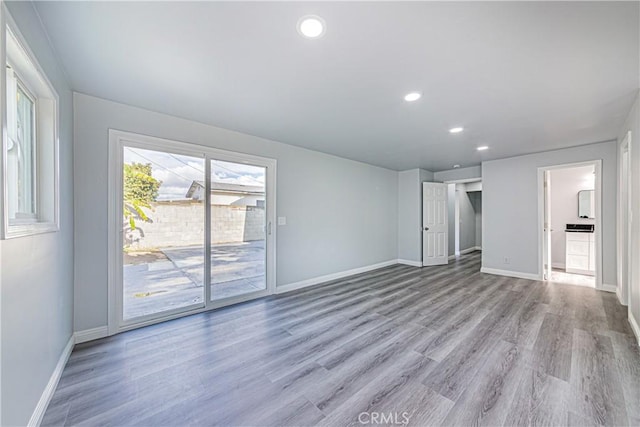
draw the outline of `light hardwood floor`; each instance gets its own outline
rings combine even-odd
[[[626,308],[620,305],[613,294],[576,286],[540,282],[481,274],[479,252],[461,258],[448,266],[424,268],[394,266],[302,290],[168,322],[76,346],[46,414],[43,425],[181,426],[188,425],[359,425],[360,413],[393,415],[400,424],[405,412],[411,425],[577,425],[640,425],[640,352],[626,319]],[[370,415],[363,415],[360,421],[370,421]]]

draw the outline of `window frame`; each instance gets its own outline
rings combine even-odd
[[[59,231],[59,96],[4,4],[2,4],[0,19],[0,60],[4,66],[0,67],[0,106],[2,126],[2,148],[0,152],[0,184],[2,208],[0,210],[0,239],[9,239]],[[33,198],[35,217],[31,218],[10,219],[8,206],[9,194],[7,170],[7,155],[9,139],[8,132],[7,101],[7,64],[13,68],[17,84],[33,103],[33,153],[34,157],[33,184],[35,194]],[[23,63],[22,68],[27,67],[24,73],[8,56],[9,33],[12,38],[11,42],[19,51]],[[45,199],[44,193],[53,191]]]

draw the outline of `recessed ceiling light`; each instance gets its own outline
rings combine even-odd
[[[453,164],[453,168],[460,168],[460,165],[459,164],[455,164],[454,166]]]
[[[478,152],[479,151],[483,151],[488,149],[490,147],[486,146],[481,146],[477,147]]]
[[[302,16],[298,22],[297,28],[299,33],[305,37],[310,38],[318,38],[324,35],[325,31],[326,25],[323,19],[318,16],[312,15]]]
[[[463,131],[465,129],[462,127],[454,127],[449,130],[450,133],[459,133]]]
[[[408,102],[412,102],[417,100],[421,98],[421,93],[417,92],[412,92],[405,95],[404,100]]]

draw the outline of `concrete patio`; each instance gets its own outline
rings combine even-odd
[[[164,248],[159,250],[167,257],[151,262],[124,266],[124,298],[123,302],[124,320],[141,316],[201,303],[204,297],[204,247]],[[264,241],[255,241],[226,244],[212,245],[212,273],[211,294],[213,301],[257,291],[265,288],[265,254]]]

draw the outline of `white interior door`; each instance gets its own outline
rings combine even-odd
[[[447,184],[437,183],[423,183],[423,266],[440,265],[448,263],[448,201]]]
[[[544,280],[549,280],[551,276],[551,270],[552,266],[551,259],[552,256],[551,251],[551,206],[550,199],[551,183],[550,176],[551,172],[547,170],[548,171],[544,171],[544,185],[543,183],[544,192],[544,234],[544,261],[543,274]]]

